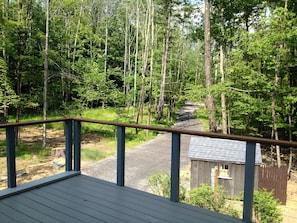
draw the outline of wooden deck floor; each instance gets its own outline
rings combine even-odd
[[[0,223],[18,222],[27,223],[43,222],[54,223],[67,222],[71,223],[84,222],[89,223],[96,222],[109,222],[113,223],[122,222],[133,222],[137,223],[148,222],[162,223],[160,222],[177,223],[191,222],[200,223],[221,223],[242,222],[240,220],[185,204],[172,202],[164,198],[126,187],[120,187],[114,184],[84,175],[80,175],[51,184],[0,200]]]

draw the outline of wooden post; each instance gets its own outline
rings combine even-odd
[[[121,126],[118,126],[117,129],[117,185],[120,186],[124,186],[125,170],[125,127]]]
[[[80,171],[81,167],[81,122],[79,121],[74,121],[74,170],[76,171]]]
[[[16,165],[15,160],[16,156],[15,147],[15,131],[13,126],[8,126],[10,127],[6,127],[6,150],[7,164],[8,188],[12,188],[16,187]]]
[[[180,133],[172,133],[172,147],[171,170],[171,185],[170,196],[170,200],[174,202],[178,202],[179,200],[179,193],[180,169]]]
[[[255,159],[256,147],[256,143],[251,142],[247,142],[246,147],[246,158],[245,169],[244,190],[244,194],[243,215],[243,221],[247,223],[251,223],[252,221],[253,200],[254,185],[255,169]]]

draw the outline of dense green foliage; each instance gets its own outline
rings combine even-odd
[[[227,214],[234,217],[239,217],[239,215],[237,211],[229,205],[226,204],[227,198],[224,189],[220,186],[213,187],[206,184],[201,184],[200,187],[195,188],[190,191],[189,194],[189,203],[195,206],[222,213]]]
[[[275,199],[272,192],[268,192],[268,191],[263,190],[261,191],[255,191],[254,196],[254,205],[253,203],[254,211],[257,222],[266,223],[277,223],[282,222],[282,219],[281,212],[278,208],[279,204],[278,200]]]
[[[158,171],[151,176],[150,176],[147,183],[150,188],[151,188],[152,192],[160,196],[167,197],[165,198],[170,198],[170,176],[167,172],[163,171]],[[182,185],[180,185],[180,190],[179,197],[180,201],[184,201],[185,200],[186,192],[186,188]]]
[[[203,184],[199,187],[195,188],[192,190],[190,192],[189,200],[191,204],[192,204],[199,207],[204,208],[215,211],[219,211],[220,209],[224,207],[226,198],[225,193],[222,187],[218,187],[220,186],[214,188],[206,184]]]
[[[246,1],[211,0],[212,70],[212,87],[207,91],[205,85],[203,43],[203,1],[171,0],[104,1],[86,0],[50,0],[49,51],[47,102],[49,112],[56,110],[60,116],[82,115],[87,108],[106,107],[119,107],[126,108],[123,112],[132,111],[129,121],[151,124],[152,119],[171,119],[177,104],[186,100],[205,103],[205,97],[209,94],[214,96],[217,124],[219,128],[224,112],[227,118],[228,133],[252,135],[285,139],[296,139],[297,132],[296,105],[297,84],[296,80],[297,62],[296,57],[297,41],[297,32],[296,5],[290,2],[252,0]],[[41,115],[44,102],[43,92],[44,76],[46,7],[45,2],[37,0],[1,1],[0,18],[0,121],[7,121],[9,115],[18,121],[16,115],[32,114]],[[221,100],[223,94],[225,98],[224,107]]]

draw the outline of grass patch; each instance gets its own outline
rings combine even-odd
[[[116,128],[115,126],[107,125],[98,124],[86,123],[82,123],[82,134],[89,134],[87,133],[95,134],[102,137],[107,138],[114,138],[116,133]]]
[[[210,129],[209,128],[208,114],[208,110],[207,109],[203,109],[201,108],[196,110],[195,110],[194,114],[193,114],[196,119],[198,119],[201,124],[202,128],[206,130]]]
[[[97,161],[105,158],[109,156],[109,154],[101,151],[97,149],[82,149],[81,152],[81,158],[87,160]]]
[[[129,117],[126,114],[126,110],[123,108],[103,108],[105,109],[100,108],[96,108],[94,109],[88,109],[83,111],[82,113],[82,117],[86,117],[92,119],[110,121],[116,121],[127,122]]]
[[[28,145],[21,142],[18,143],[16,150],[16,157],[25,160],[34,158],[33,157],[33,155],[37,157],[39,159],[37,160],[42,160],[50,156],[51,154],[51,149],[44,149],[40,146],[36,145]]]
[[[154,138],[158,133],[159,132],[153,131],[149,131],[148,136],[146,130],[140,130],[138,131],[138,135],[135,134],[135,129],[128,129],[131,130],[127,132],[126,135],[126,148],[129,149],[130,149],[138,145],[139,145],[144,142]]]
[[[38,160],[43,160],[50,156],[51,154],[51,149],[44,149],[40,146],[36,145],[31,145],[25,144],[20,141],[18,145],[16,147],[16,158],[25,160],[29,160],[33,158],[34,155]],[[6,157],[6,146],[4,142],[4,141],[1,140],[0,143],[0,149],[1,147],[0,153],[0,157]]]

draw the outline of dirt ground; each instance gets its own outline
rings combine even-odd
[[[44,177],[51,176],[64,171],[65,169],[65,159],[61,157],[48,156],[48,157],[40,161],[33,153],[32,157],[22,159],[16,158],[17,185],[19,185],[32,181],[44,178]],[[32,146],[38,145],[38,146],[42,145],[42,138],[41,134],[42,130],[41,128],[23,128],[20,134],[20,142]],[[56,149],[63,149],[65,144],[65,139],[64,134],[62,130],[56,130],[49,129],[47,132],[47,143],[48,147]],[[82,139],[82,148],[96,148],[109,153],[110,149],[100,143],[105,139],[100,139],[90,134],[85,134]],[[0,190],[7,188],[7,178],[6,157],[0,157]],[[94,161],[82,160],[82,166],[87,166]],[[5,140],[5,133],[0,131],[0,140]],[[4,151],[4,148],[0,148],[0,151]]]
[[[297,223],[297,219],[296,215],[297,211],[297,173],[295,174],[294,175],[294,179],[292,179],[293,177],[289,180],[288,179],[287,190],[287,202],[285,206],[283,205],[280,206],[280,208],[282,212],[283,218],[283,222],[286,223]]]

